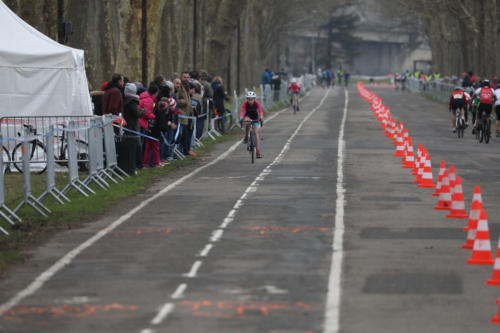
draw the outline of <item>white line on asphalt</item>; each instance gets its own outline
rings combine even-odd
[[[155,333],[155,331],[151,329],[144,329],[139,332],[141,333]]]
[[[344,216],[344,210],[345,200],[344,195],[345,191],[343,181],[343,165],[345,145],[344,134],[344,130],[347,116],[348,102],[348,91],[344,87],[345,97],[345,104],[339,133],[337,159],[336,207],[335,218],[335,228],[332,247],[333,252],[332,254],[328,288],[327,302],[325,310],[325,314],[324,333],[335,333],[339,331],[340,300],[341,298],[341,275],[343,255]]]
[[[225,229],[228,225],[234,221],[234,218],[230,217],[226,217],[225,219],[224,217],[223,223],[218,227],[221,229]],[[245,196],[246,198],[246,194],[245,192]],[[242,198],[243,200],[243,197]]]
[[[212,232],[212,235],[210,239],[211,242],[216,242],[220,239],[223,234],[224,230],[220,229],[217,229]]]
[[[172,299],[178,299],[183,297],[183,294],[187,287],[187,284],[185,283],[181,283],[176,290],[171,296]]]
[[[165,304],[164,304],[158,313],[153,319],[151,322],[152,325],[157,325],[161,323],[168,315],[170,313],[174,310],[175,306],[173,303],[167,303]]]
[[[198,256],[201,257],[206,257],[212,248],[213,246],[213,244],[207,244],[204,249],[200,252]]]
[[[152,202],[175,188],[182,183],[196,175],[203,170],[215,164],[224,159],[241,145],[241,141],[237,141],[226,151],[207,164],[203,165],[169,185],[151,197],[143,201],[137,206],[113,222],[107,227],[101,230],[87,240],[70,251],[46,270],[39,275],[26,287],[11,298],[6,302],[0,304],[0,316],[19,303],[25,298],[35,293],[60,270],[73,261],[75,257],[122,224]],[[282,113],[289,109],[285,108],[266,119],[266,122],[270,121]]]
[[[202,265],[202,261],[196,261],[192,266],[192,267],[189,273],[182,274],[183,277],[189,278],[193,278],[197,276],[197,272],[201,265]]]

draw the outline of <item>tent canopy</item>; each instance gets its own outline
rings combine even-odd
[[[83,50],[74,49],[60,44],[56,42],[26,23],[8,8],[1,0],[0,3],[0,65],[0,117],[11,116],[53,116],[88,115],[92,114],[90,98],[84,64],[84,54]]]

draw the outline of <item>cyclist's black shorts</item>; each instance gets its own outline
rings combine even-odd
[[[495,111],[497,116],[497,119],[500,120],[500,105],[496,105],[495,107]]]
[[[482,112],[485,111],[487,115],[487,117],[489,117],[492,111],[492,105],[490,104],[486,104],[480,103],[478,107],[478,116],[482,115]]]
[[[452,102],[451,108],[454,112],[456,109],[460,109],[464,108],[464,104],[463,99],[453,99]]]

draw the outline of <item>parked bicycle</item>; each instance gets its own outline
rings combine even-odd
[[[68,152],[67,135],[71,135],[73,133],[62,130],[56,131],[55,140],[58,143],[54,150],[55,152],[55,162],[60,165],[66,167],[68,164]],[[89,150],[87,142],[78,138],[75,138],[76,144],[75,146],[77,150],[78,166],[80,171],[87,171],[89,167]],[[58,125],[62,129],[66,128],[66,123],[59,123]]]
[[[45,146],[37,137],[37,130],[34,126],[26,124],[22,124],[24,128],[28,129],[29,134],[33,135],[35,137],[28,142],[28,152],[30,172],[41,174],[46,170],[47,166],[47,155]],[[24,170],[23,160],[24,148],[24,142],[19,142],[14,148],[11,155],[12,163],[17,170],[22,173]],[[22,136],[21,132],[17,132],[18,137]]]
[[[11,160],[9,151],[8,150],[5,146],[2,145],[1,148],[1,152],[3,164],[3,168],[2,172],[5,173],[10,172],[10,164]]]

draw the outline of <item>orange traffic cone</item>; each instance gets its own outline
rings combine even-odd
[[[434,188],[435,186],[433,182],[432,168],[429,154],[425,153],[425,163],[422,176],[422,180],[420,184],[417,186],[420,188]]]
[[[492,278],[487,280],[487,284],[490,285],[500,285],[500,238],[499,236],[499,241],[498,243],[496,257],[493,272]]]
[[[468,225],[463,228],[464,232],[469,230],[473,220],[477,221],[476,222],[476,227],[480,216],[480,212],[483,208],[482,203],[482,198],[479,185],[475,187],[475,188],[471,206]]]
[[[494,262],[492,257],[490,240],[489,236],[489,232],[488,223],[485,210],[483,209],[481,213],[476,232],[476,237],[474,243],[472,254],[471,258],[467,260],[467,264],[484,265],[493,265]]]
[[[403,168],[413,168],[415,167],[414,152],[411,138],[408,139],[407,153],[405,156],[404,165],[403,163]]]
[[[404,156],[404,146],[403,133],[401,130],[397,138],[396,148],[395,152],[393,156],[397,157],[401,157]]]
[[[413,175],[417,176],[419,173],[420,161],[422,157],[422,153],[423,151],[421,143],[420,145],[419,143],[415,160],[415,168],[413,168],[412,175]],[[417,182],[416,180],[415,182]]]
[[[476,236],[476,231],[478,223],[478,220],[470,220],[469,228],[467,232],[467,237],[466,242],[462,245],[462,249],[473,249]]]
[[[495,323],[499,323],[500,325],[500,298],[498,298],[496,302],[496,303],[498,307],[498,312],[497,316],[493,317],[491,320],[491,322]]]
[[[446,217],[449,218],[468,218],[468,216],[465,210],[464,198],[463,197],[462,188],[461,177],[457,177],[454,192],[452,195],[452,200],[450,212]]]
[[[450,209],[451,203],[451,196],[447,170],[445,170],[443,175],[443,179],[440,192],[437,206],[434,207],[435,210],[446,210]]]
[[[456,180],[455,169],[453,165],[450,165],[449,170],[449,179],[450,191],[453,196],[455,184]]]
[[[435,192],[431,195],[435,196],[439,196],[442,184],[442,180],[444,172],[446,169],[445,162],[443,161],[442,160],[438,177],[438,181]]]

